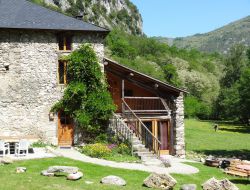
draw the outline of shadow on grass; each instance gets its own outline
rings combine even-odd
[[[219,130],[224,131],[232,132],[245,133],[249,133],[250,135],[250,127],[248,126],[234,126],[233,128],[229,128],[219,127]]]
[[[249,181],[246,177],[246,179],[230,179],[231,182],[235,184],[249,185],[250,185],[250,179]]]
[[[201,153],[207,155],[207,156],[212,155],[216,157],[227,158],[232,158],[234,157],[239,159],[250,160],[250,151],[246,149],[241,149],[239,150],[229,150],[231,151],[227,150],[194,150],[194,152],[199,153]]]
[[[249,126],[239,123],[228,121],[223,121],[207,120],[203,120],[206,122],[210,122],[212,126],[216,123],[217,124],[219,125],[219,130],[224,131],[232,132],[245,133],[249,133],[250,135],[250,126]]]

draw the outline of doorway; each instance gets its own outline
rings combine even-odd
[[[168,120],[142,120],[144,125],[145,125],[150,132],[161,142],[160,150],[160,154],[163,155],[170,154],[171,143],[170,138],[170,121]],[[157,149],[158,147],[158,146],[154,141],[152,137],[148,131],[142,127],[141,126],[142,139],[145,144],[146,148],[153,149]]]
[[[58,114],[58,145],[61,146],[71,146],[73,145],[74,131],[74,126],[72,118],[66,114],[62,111],[61,110]]]

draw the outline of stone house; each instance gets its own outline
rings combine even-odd
[[[22,138],[41,139],[47,142],[57,145],[72,145],[77,142],[76,128],[67,116],[62,113],[54,115],[50,112],[52,105],[60,99],[63,93],[66,81],[66,62],[59,61],[61,56],[67,55],[84,43],[90,43],[96,52],[100,61],[100,65],[106,73],[110,87],[110,91],[114,100],[118,107],[117,113],[122,117],[135,114],[143,125],[138,127],[136,131],[144,134],[144,143],[150,145],[154,149],[162,149],[162,153],[170,153],[182,157],[185,155],[184,130],[183,90],[169,85],[120,65],[108,59],[104,58],[104,47],[103,42],[105,37],[109,31],[103,28],[64,15],[34,4],[25,0],[0,0],[0,139]],[[135,131],[135,125],[124,118],[127,126]],[[152,139],[161,139],[161,145],[155,143]],[[147,135],[147,131],[150,131],[150,135]]]

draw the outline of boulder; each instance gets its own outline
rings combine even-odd
[[[115,176],[109,175],[111,176],[107,176],[101,179],[101,183],[105,184],[114,185],[120,186],[124,186],[126,185],[126,181],[123,179],[117,176]]]
[[[78,180],[83,177],[83,173],[81,172],[76,172],[78,173],[73,173],[68,175],[67,178],[69,180]]]
[[[4,158],[0,158],[0,163],[5,164],[12,164],[13,162],[13,160],[9,157],[2,157]]]
[[[17,167],[16,169],[16,173],[22,173],[26,172],[27,169],[24,167]]]
[[[54,173],[48,173],[47,170],[43,170],[41,173],[41,175],[50,177],[54,176]]]
[[[48,168],[47,172],[50,173],[55,173],[59,172],[71,174],[76,173],[80,170],[79,169],[78,167],[64,166],[52,166]]]
[[[227,179],[219,180],[218,180],[213,177],[213,178],[210,179],[203,184],[202,185],[203,190],[238,190],[238,187],[237,187]]]
[[[196,190],[197,186],[196,184],[185,184],[181,186],[180,190]]]
[[[144,181],[144,185],[150,188],[164,189],[168,190],[173,188],[176,184],[177,182],[173,177],[168,174],[160,174],[152,173],[151,175],[147,177]]]

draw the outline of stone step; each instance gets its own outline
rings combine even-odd
[[[153,153],[148,151],[143,152],[145,151],[141,152],[143,151],[139,152],[133,152],[137,155],[140,156],[149,156],[153,155]]]
[[[149,151],[148,149],[144,147],[145,148],[140,148],[135,150],[135,149],[132,151],[137,152],[148,152],[146,151],[150,152]]]
[[[156,156],[154,155],[143,155],[145,156],[140,156],[140,159],[144,162],[149,160],[156,159],[158,160]]]
[[[136,144],[138,145],[133,145],[133,150],[137,151],[138,150],[139,151],[143,149],[145,149],[145,145],[141,144]]]
[[[136,140],[132,140],[132,144],[135,145],[142,144],[142,141],[141,141],[137,139]]]

